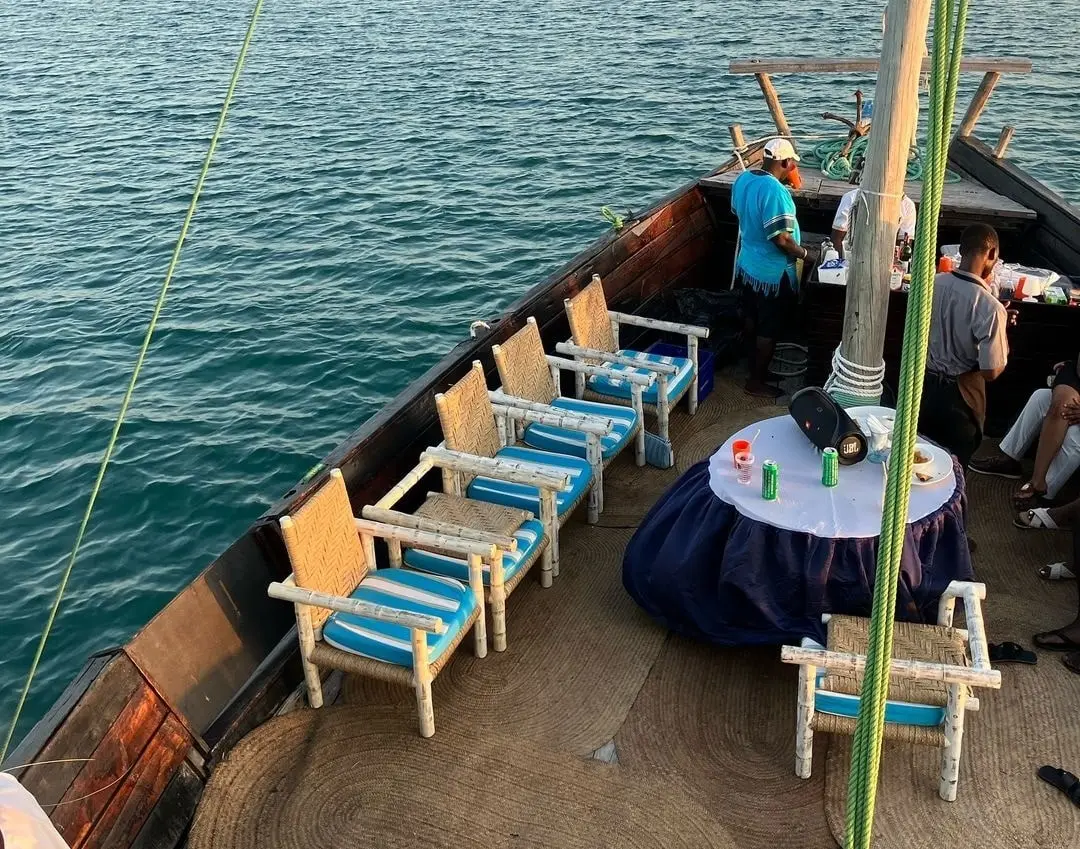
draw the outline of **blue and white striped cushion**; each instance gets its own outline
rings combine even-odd
[[[627,443],[637,426],[637,414],[632,408],[571,398],[559,397],[552,401],[551,406],[560,409],[592,415],[613,420],[612,433],[601,437],[601,447],[603,459],[608,460],[617,454]],[[571,454],[580,457],[586,457],[586,435],[579,431],[564,429],[541,424],[530,424],[524,431],[523,440],[527,445],[546,451]]]
[[[891,700],[886,701],[885,722],[907,725],[927,727],[939,727],[944,721],[946,711],[945,707]],[[818,673],[816,682],[814,710],[819,712],[857,719],[860,696],[833,692],[821,688],[825,673]]]
[[[469,579],[468,565],[466,560],[442,554],[411,548],[405,550],[403,557],[404,563],[411,568],[454,578],[467,583]],[[504,580],[508,581],[513,578],[543,540],[543,526],[539,520],[533,519],[523,523],[513,534],[518,543],[517,550],[513,552],[504,552],[502,560],[504,572]],[[490,587],[490,564],[483,563],[483,584]]]
[[[434,662],[452,642],[477,606],[477,601],[470,587],[450,578],[394,568],[371,571],[352,594],[351,598],[417,613],[439,616],[447,628],[443,634],[427,633],[429,662]],[[329,645],[340,650],[402,666],[412,666],[411,632],[409,628],[359,616],[335,612],[324,622],[322,639]]]
[[[641,361],[646,361],[676,366],[678,370],[676,374],[668,377],[668,398],[673,399],[678,397],[692,380],[693,365],[691,360],[687,358],[664,356],[657,354],[620,349],[615,353]],[[632,397],[631,384],[621,379],[602,376],[589,376],[588,387],[598,394],[628,399]],[[651,404],[657,404],[659,379],[654,384],[643,392],[643,402]],[[603,363],[605,368],[615,371],[634,371],[646,375],[654,373],[646,369],[637,369],[621,364]]]
[[[525,447],[511,446],[498,450],[496,458],[528,462],[550,467],[553,471],[570,475],[572,489],[556,494],[557,513],[562,516],[592,483],[592,473],[590,465],[583,459],[563,454],[545,452]],[[530,485],[511,483],[484,477],[477,477],[469,484],[466,495],[477,500],[528,510],[540,516],[540,498],[538,488]]]

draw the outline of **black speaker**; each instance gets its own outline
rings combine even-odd
[[[838,403],[820,387],[806,387],[792,396],[788,410],[800,429],[814,445],[821,449],[832,447],[838,451],[840,465],[852,465],[866,458],[867,451],[866,438],[858,426]]]

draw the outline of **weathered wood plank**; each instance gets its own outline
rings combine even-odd
[[[87,692],[119,650],[98,653],[88,659],[82,670],[67,687],[42,718],[31,729],[8,755],[2,765],[2,769],[21,779],[28,769],[15,767],[45,758],[41,753],[43,748],[64,723],[75,706]]]
[[[702,207],[679,226],[670,229],[647,245],[609,274],[604,280],[605,293],[609,295],[609,301],[614,301],[630,283],[668,254],[678,249],[682,244],[700,234],[712,231],[713,225],[707,211]]]
[[[57,829],[73,849],[78,849],[100,815],[107,807],[165,718],[167,710],[163,702],[149,686],[141,682],[103,738],[57,805],[51,810],[51,819]]]
[[[180,844],[194,815],[204,787],[203,780],[187,761],[182,761],[142,828],[128,849],[176,849]]]
[[[771,57],[765,58],[731,60],[729,64],[729,74],[830,73],[877,73],[880,60],[876,57],[812,57],[800,58]],[[961,61],[961,72],[989,72],[1025,74],[1032,72],[1032,63],[1030,59],[1018,57],[969,57]],[[930,72],[930,61],[927,57],[923,62],[922,71]]]
[[[87,764],[76,759],[91,757],[128,703],[145,684],[134,666],[124,654],[118,654],[109,663],[71,711],[44,748],[36,755],[35,760],[74,759],[69,763],[43,764],[29,768],[19,780],[46,810],[61,800]]]
[[[957,137],[967,137],[972,133],[989,99],[1001,78],[1001,73],[995,70],[989,70],[985,74],[968,107],[956,133]]]
[[[117,791],[94,825],[79,849],[128,849],[173,777],[191,745],[190,734],[176,717],[169,713],[143,752],[129,774],[119,785]]]

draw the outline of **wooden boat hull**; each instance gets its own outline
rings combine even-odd
[[[266,597],[266,586],[289,572],[276,520],[297,505],[331,467],[340,467],[357,506],[373,501],[412,466],[422,449],[440,440],[433,396],[463,375],[473,360],[480,359],[490,376],[495,371],[489,350],[535,315],[548,346],[569,336],[562,302],[600,273],[610,303],[620,310],[635,311],[666,290],[683,287],[726,288],[730,280],[736,232],[722,193],[694,181],[665,198],[618,233],[607,234],[513,304],[478,337],[461,342],[326,457],[317,473],[288,491],[227,550],[182,591],[123,648],[92,657],[54,706],[10,755],[4,766],[57,758],[93,758],[84,762],[12,770],[43,803],[72,802],[52,809],[54,821],[73,847],[176,847],[182,840],[210,769],[243,735],[272,715],[301,681],[291,608]],[[953,143],[953,163],[982,184],[1036,211],[1035,217],[998,221],[1011,243],[1063,271],[1080,271],[1080,216],[1021,170],[995,159],[977,139]],[[839,325],[822,306],[812,367],[820,368],[820,351],[831,352],[839,337]],[[801,204],[809,229],[825,230],[832,213],[819,197]],[[1035,379],[1033,363],[1010,391],[1017,395]],[[713,175],[736,168],[734,158]],[[958,227],[964,223],[961,215],[947,224]],[[1075,324],[1066,340],[1075,346]]]

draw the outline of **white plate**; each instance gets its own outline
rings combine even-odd
[[[868,405],[848,408],[846,412],[855,422],[865,436],[870,437],[869,429],[866,423],[870,415],[874,416],[888,426],[895,421],[896,413],[895,409],[879,406]]]
[[[919,479],[913,469],[912,476],[912,486],[933,486],[948,478],[953,468],[951,455],[946,451],[935,446],[927,446],[933,449],[933,460],[928,470],[923,474],[929,474],[930,478],[924,481]],[[888,459],[884,464],[887,475],[889,463]]]

